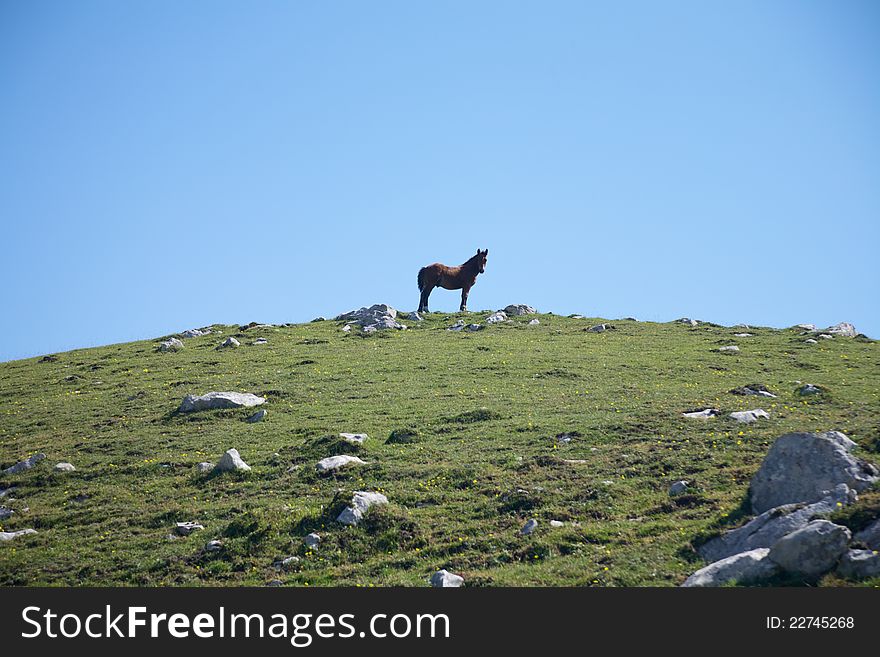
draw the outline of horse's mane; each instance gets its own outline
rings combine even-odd
[[[476,264],[477,259],[481,256],[480,255],[479,253],[470,257],[466,262],[459,266],[463,269],[473,265]]]

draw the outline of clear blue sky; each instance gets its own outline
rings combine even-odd
[[[381,301],[409,311],[417,306],[416,270],[433,261],[459,264],[480,248],[489,248],[488,268],[469,296],[471,310],[527,302],[543,311],[667,321],[684,315],[717,322],[781,326],[852,321],[859,330],[880,338],[878,239],[880,216],[880,3],[855,1],[605,2],[212,2],[1,1],[0,8],[0,212],[2,223],[0,360],[155,336],[216,322],[298,322]],[[439,290],[430,298],[434,310],[456,310],[458,293]]]

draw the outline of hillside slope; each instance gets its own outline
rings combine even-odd
[[[335,321],[276,327],[215,326],[211,335],[185,339],[179,352],[157,352],[158,340],[108,346],[0,364],[0,470],[38,451],[48,458],[29,471],[0,477],[0,490],[15,486],[0,502],[16,512],[0,524],[6,532],[32,527],[38,532],[0,545],[0,584],[262,585],[275,578],[292,585],[423,585],[438,567],[462,574],[468,585],[677,585],[703,563],[694,555],[694,541],[742,519],[741,505],[751,478],[773,440],[785,432],[842,430],[862,447],[862,456],[877,463],[880,443],[880,347],[868,339],[837,337],[808,345],[800,329],[748,328],[751,337],[734,337],[742,328],[612,320],[614,329],[595,334],[584,329],[605,320],[531,314],[475,332],[444,330],[457,319],[484,322],[486,313],[431,314],[405,331],[343,332]],[[254,408],[176,413],[184,395],[229,390],[266,396],[264,421],[246,423]],[[381,491],[391,500],[355,528],[333,521],[354,490]],[[252,471],[214,476],[197,472],[197,462],[216,462],[228,448],[237,448]],[[317,460],[339,453],[356,455],[367,462],[324,477],[314,471]],[[748,426],[733,422],[727,412],[763,407],[771,416]],[[729,390],[752,383],[764,384],[777,398],[734,395]],[[723,415],[707,420],[684,419],[683,411],[714,405]],[[175,522],[196,521],[205,529],[174,539]],[[670,499],[667,488],[679,478],[690,481],[689,495]],[[352,446],[337,437],[340,432],[368,433],[364,446]],[[822,385],[824,392],[804,398],[795,393],[800,382]],[[322,536],[317,550],[307,549],[302,538],[314,530]],[[519,529],[531,517],[539,521],[537,530],[525,537]],[[242,342],[239,348],[215,349],[229,335]],[[75,472],[53,472],[53,464],[72,462]],[[211,538],[223,542],[216,553],[203,549]],[[878,494],[869,490],[860,504],[876,504]],[[736,344],[740,352],[720,353],[718,347]],[[274,564],[289,556],[299,557],[280,568]],[[823,584],[844,584],[829,576]]]

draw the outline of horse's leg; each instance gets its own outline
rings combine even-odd
[[[427,286],[421,291],[421,296],[419,308],[419,312],[429,312],[428,307],[428,299],[431,292],[434,286],[429,287]]]
[[[462,288],[461,302],[460,311],[465,313],[467,310],[467,302],[470,286],[466,286]]]

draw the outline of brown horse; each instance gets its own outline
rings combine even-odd
[[[466,311],[467,298],[471,287],[475,284],[477,276],[485,271],[488,249],[482,251],[478,249],[476,254],[463,264],[455,267],[450,267],[437,262],[419,270],[417,280],[421,294],[418,312],[428,312],[428,299],[431,292],[435,287],[440,287],[450,290],[462,289],[460,311]]]

